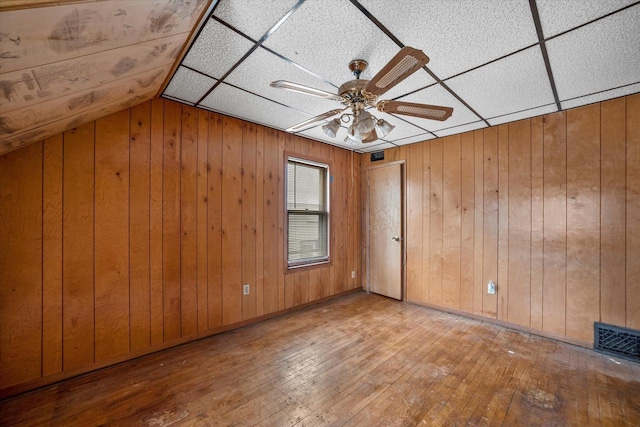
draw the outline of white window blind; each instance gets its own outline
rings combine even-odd
[[[328,242],[329,231],[328,210],[328,166],[304,161],[289,157],[287,168],[287,197],[288,263],[290,267],[323,262],[328,260],[329,251]]]

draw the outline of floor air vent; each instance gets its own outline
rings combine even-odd
[[[597,322],[594,322],[594,349],[600,352],[630,360],[640,362],[640,331],[619,327]]]

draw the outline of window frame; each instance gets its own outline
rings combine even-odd
[[[333,203],[333,193],[331,190],[331,177],[332,163],[323,159],[315,158],[310,156],[292,152],[284,151],[284,175],[283,219],[283,229],[284,233],[283,238],[283,253],[285,273],[296,272],[319,267],[326,267],[332,263],[332,259],[331,255],[332,251],[333,233],[333,217],[331,211],[331,207]],[[289,213],[288,204],[288,167],[289,161],[317,167],[321,167],[326,169],[325,184],[325,193],[327,224],[327,256],[320,258],[308,258],[305,260],[297,260],[290,264],[288,254],[289,233],[288,224]]]

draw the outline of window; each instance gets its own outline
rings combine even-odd
[[[287,253],[288,267],[292,268],[307,265],[327,262],[329,258],[329,188],[328,184],[329,170],[328,165],[288,156],[287,173]]]

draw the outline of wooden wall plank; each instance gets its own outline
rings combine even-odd
[[[477,130],[473,132],[474,138],[474,164],[475,186],[474,190],[475,196],[474,229],[474,310],[474,314],[482,314],[482,309],[483,297],[485,286],[483,275],[483,257],[484,213],[484,130]]]
[[[529,119],[508,124],[509,134],[509,148],[508,159],[509,165],[508,178],[509,182],[508,195],[508,278],[507,321],[530,327],[531,295],[531,227],[532,223],[531,210],[532,197],[531,186],[531,123]],[[500,283],[501,291],[505,283]]]
[[[265,226],[264,219],[264,204],[263,195],[265,190],[264,175],[264,138],[265,128],[256,124],[256,174],[255,178],[256,184],[255,196],[256,210],[256,231],[255,235],[256,257],[256,277],[255,282],[256,316],[260,316],[264,314],[264,231]]]
[[[242,205],[242,121],[224,116],[223,120],[222,191],[222,285],[223,325],[233,324],[242,320],[242,286],[241,265],[242,248],[241,243],[242,219],[240,214]]]
[[[223,325],[222,308],[222,207],[222,185],[223,133],[223,116],[218,114],[210,113],[208,143],[208,249],[208,321],[209,329]]]
[[[510,146],[512,141],[510,141],[511,124],[503,124],[498,127],[498,186],[499,190],[498,197],[498,268],[497,281],[499,288],[497,289],[498,311],[498,318],[501,320],[508,320],[509,298],[509,270],[510,216],[509,204],[510,200]]]
[[[210,115],[208,112],[198,109],[197,112],[197,176],[196,191],[197,209],[196,214],[197,222],[196,226],[197,254],[197,329],[199,333],[208,330],[208,205],[208,171],[209,121]]]
[[[422,225],[423,215],[422,211],[423,205],[422,197],[423,193],[423,145],[417,144],[413,144],[408,147],[408,156],[406,164],[406,188],[407,200],[406,204],[407,208],[406,245],[406,268],[407,274],[406,281],[407,301],[414,302],[422,301],[423,272],[422,267],[422,262],[423,258],[422,249],[424,245],[422,240],[423,236]]]
[[[180,287],[181,336],[190,336],[196,334],[198,326],[197,253],[197,178],[198,136],[197,109],[182,104],[181,109],[181,122],[180,189]]]
[[[63,210],[63,370],[70,370],[91,364],[94,360],[94,176],[94,122],[68,131],[64,133]]]
[[[601,322],[622,326],[626,325],[626,304],[625,245],[626,241],[625,230],[626,219],[625,214],[626,154],[626,98],[618,98],[601,103],[601,117],[600,121],[601,131],[600,151],[601,157],[601,183],[600,204],[601,208],[600,277],[600,304]]]
[[[461,229],[461,156],[460,135],[444,137],[443,146],[443,237],[442,306],[459,309],[460,305],[460,289]]]
[[[95,294],[95,360],[100,361],[129,352],[130,348],[129,325],[129,177],[129,110],[124,110],[96,121],[95,134],[95,244],[94,272]]]
[[[62,371],[62,303],[63,281],[62,269],[63,255],[62,251],[63,239],[62,231],[63,199],[63,135],[59,134],[44,141],[43,150],[43,242],[43,274],[42,297],[43,320],[42,329],[42,376],[51,375]]]
[[[430,276],[431,267],[430,238],[431,199],[431,141],[421,143],[423,150],[423,165],[422,188],[423,192],[422,199],[423,203],[422,208],[422,227],[423,233],[422,237],[423,247],[422,261],[423,283],[420,294],[421,302],[428,302],[430,299],[430,291],[431,287]]]
[[[636,297],[640,294],[640,262],[636,261],[640,259],[640,93],[627,97],[626,121],[627,125],[626,133],[627,147],[627,169],[626,174],[627,180],[626,203],[627,214],[626,233],[626,293],[627,297],[626,312],[626,327],[640,329],[640,298]]]
[[[460,247],[461,249],[460,260],[460,309],[472,313],[474,304],[474,272],[473,268],[474,262],[474,238],[475,232],[474,228],[475,196],[475,180],[474,135],[471,131],[460,135],[461,139],[461,215]]]
[[[151,103],[144,103],[131,109],[130,139],[129,188],[129,221],[130,257],[129,267],[130,283],[130,344],[132,352],[151,346],[150,269],[150,180],[151,128]]]
[[[0,316],[0,378],[3,386],[9,386],[38,378],[42,371],[42,295],[43,289],[42,272],[42,203],[43,143],[36,143],[23,150],[0,157],[0,243]]]
[[[242,319],[246,320],[256,316],[256,194],[256,186],[257,136],[256,125],[244,121],[242,131],[242,168],[241,175],[242,195],[241,214],[242,224],[241,239],[242,255],[241,279],[242,285],[249,284],[250,288],[249,295],[242,295]]]
[[[566,112],[544,116],[544,219],[543,302],[543,330],[560,334],[565,334],[566,273],[566,198],[567,194],[566,183]]]
[[[285,279],[286,259],[284,241],[284,230],[285,232],[284,222],[286,219],[284,215],[285,211],[284,189],[285,177],[284,175],[286,166],[284,153],[285,147],[286,135],[282,133],[277,133],[277,150],[274,145],[274,150],[277,154],[277,204],[276,206],[278,223],[277,234],[277,253],[278,257],[277,264],[277,292],[278,310],[283,310],[285,307]],[[329,158],[329,150],[327,149],[326,158]],[[326,287],[330,286],[329,280]]]
[[[151,130],[150,153],[150,195],[149,206],[150,214],[149,221],[150,227],[149,234],[150,292],[150,315],[151,345],[157,345],[164,341],[163,286],[163,217],[162,213],[163,205],[163,186],[164,136],[164,101],[160,99],[154,99],[151,103]]]
[[[540,116],[531,119],[531,239],[531,327],[542,330],[543,306],[543,261],[544,187],[544,169],[543,140],[543,118]]]
[[[279,154],[278,149],[277,132],[270,128],[265,128],[264,143],[264,190],[263,194],[264,216],[264,271],[263,296],[264,314],[272,313],[278,310],[278,253],[277,249],[278,245],[278,213],[280,209],[278,203],[278,160]]]
[[[600,133],[600,103],[567,111],[567,245],[566,334],[587,341],[593,341],[593,322],[600,320]]]
[[[174,340],[180,337],[182,329],[181,325],[180,258],[181,239],[180,232],[180,216],[181,212],[180,199],[181,153],[181,104],[170,102],[164,102],[164,135],[163,158],[163,207],[162,211],[163,223],[163,257],[163,308],[164,342]]]
[[[429,302],[438,305],[442,304],[442,279],[443,257],[443,141],[439,139],[431,142],[430,147],[431,182],[430,221],[430,283]]]
[[[497,281],[498,267],[498,194],[499,187],[498,174],[498,128],[493,127],[484,130],[484,172],[483,176],[484,186],[484,204],[483,215],[484,219],[483,230],[483,284],[486,290],[486,285],[490,280]],[[497,284],[496,295],[490,295],[485,291],[483,294],[483,315],[490,317],[497,317],[497,296],[500,292],[500,284]]]

